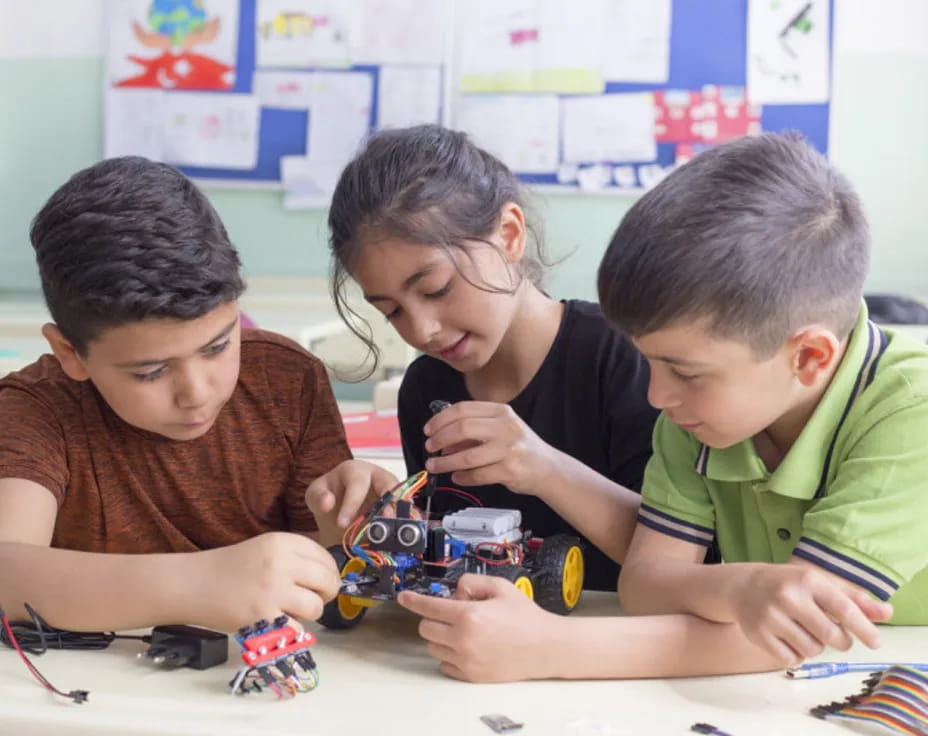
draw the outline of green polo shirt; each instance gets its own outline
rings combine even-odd
[[[893,624],[928,624],[928,349],[905,335],[883,331],[870,322],[863,307],[841,363],[819,405],[779,467],[771,474],[756,452],[752,438],[724,449],[709,448],[661,415],[654,430],[654,454],[646,470],[638,522],[666,534],[708,547],[716,536],[724,561],[786,562],[792,555],[810,561],[864,588],[894,606]]]

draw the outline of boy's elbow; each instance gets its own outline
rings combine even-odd
[[[622,567],[619,575],[617,588],[620,605],[624,613],[628,615],[643,615],[649,613],[643,593],[641,566],[627,560]]]

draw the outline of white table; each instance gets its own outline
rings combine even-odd
[[[269,693],[231,696],[225,687],[238,668],[237,646],[232,642],[229,663],[203,672],[186,669],[165,672],[134,656],[143,647],[139,642],[119,641],[103,652],[52,652],[35,660],[40,669],[59,689],[89,689],[90,702],[79,706],[51,697],[32,679],[14,652],[0,649],[0,733],[21,736],[80,734],[91,736],[218,734],[225,736],[280,736],[286,734],[347,736],[404,735],[492,736],[492,731],[478,719],[481,714],[501,713],[525,724],[519,736],[606,736],[686,734],[694,722],[707,722],[735,736],[799,733],[804,735],[854,733],[846,726],[820,721],[807,714],[809,708],[856,692],[865,676],[859,672],[822,680],[791,681],[780,673],[711,678],[638,681],[556,681],[485,685],[457,682],[441,676],[416,633],[417,619],[392,603],[371,610],[355,630],[337,633],[313,626],[320,639],[313,651],[322,677],[318,689],[281,702]],[[883,627],[881,657],[894,661],[928,660],[928,629]],[[618,613],[613,595],[585,593],[575,615]],[[851,659],[875,661],[871,652],[861,649],[851,652]]]

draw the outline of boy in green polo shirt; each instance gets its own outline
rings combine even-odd
[[[599,289],[604,315],[630,337],[650,363],[649,401],[663,412],[654,433],[654,457],[646,472],[642,505],[618,589],[628,613],[691,613],[711,621],[737,623],[749,640],[784,661],[817,655],[825,644],[847,648],[850,634],[873,647],[879,634],[867,619],[881,618],[862,594],[892,602],[892,624],[928,624],[928,451],[928,349],[902,335],[885,332],[869,321],[861,298],[871,250],[868,229],[854,189],[817,153],[799,139],[768,134],[720,146],[680,169],[630,210],[613,237],[599,270]],[[703,571],[698,563],[715,538],[727,564]]]
[[[861,298],[871,250],[867,225],[852,186],[807,144],[790,137],[764,135],[717,146],[671,174],[630,209],[614,235],[600,267],[598,284],[602,311],[615,327],[631,336],[650,364],[649,401],[663,412],[654,431],[654,455],[646,471],[637,526],[623,562],[619,591],[624,611],[634,616],[561,618],[543,612],[498,577],[463,576],[455,601],[403,594],[399,602],[424,617],[419,629],[448,676],[479,681],[537,678],[645,677],[750,672],[789,666],[830,646],[847,650],[856,639],[873,648],[880,644],[876,621],[928,625],[928,374],[928,349],[902,335],[885,332],[869,322]],[[711,541],[717,540],[726,564],[701,565]],[[593,496],[572,500],[613,513]]]

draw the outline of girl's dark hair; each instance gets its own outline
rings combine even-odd
[[[499,225],[502,206],[512,202],[526,210],[523,192],[517,177],[502,162],[473,143],[466,134],[436,125],[421,125],[408,128],[383,131],[370,138],[365,147],[344,170],[335,189],[328,217],[332,263],[331,293],[340,316],[355,335],[366,345],[374,361],[365,378],[375,370],[380,353],[373,341],[370,325],[348,305],[345,286],[367,240],[393,238],[407,242],[468,253],[468,241],[487,242]],[[517,282],[506,287],[473,284],[488,291],[511,293],[525,277],[540,286],[543,267],[548,264],[539,232],[531,223],[527,225],[535,252],[522,260]]]
[[[202,192],[176,168],[139,157],[121,157],[102,161],[75,174],[51,196],[32,222],[30,236],[35,252],[45,299],[54,322],[80,355],[86,355],[88,343],[97,338],[103,330],[151,318],[196,319],[224,303],[237,299],[243,291],[239,258],[219,217]]]

